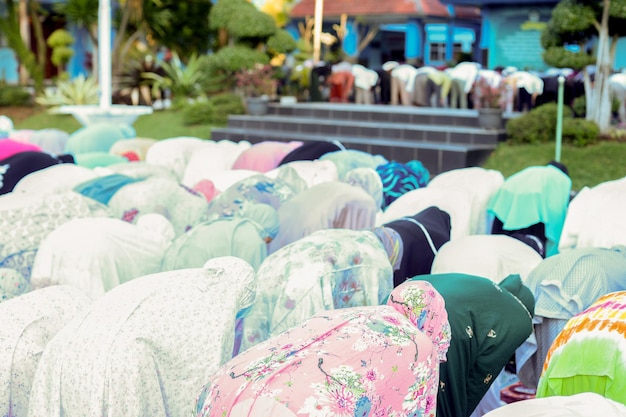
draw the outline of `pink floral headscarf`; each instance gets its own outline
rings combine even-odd
[[[444,299],[430,283],[426,281],[416,280],[407,280],[392,291],[388,299],[387,304],[406,316],[416,327],[430,338],[437,349],[439,361],[444,363],[447,359],[447,352],[450,345],[451,335],[451,331]]]

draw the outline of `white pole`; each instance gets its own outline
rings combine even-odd
[[[112,97],[111,55],[111,13],[110,0],[99,0],[98,31],[99,83],[100,99],[99,103],[101,109],[108,109],[111,107]]]
[[[324,0],[315,0],[314,30],[313,55],[313,59],[314,63],[318,63],[320,60],[321,42],[321,38],[323,19],[323,10]]]

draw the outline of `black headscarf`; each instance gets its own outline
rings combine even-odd
[[[435,253],[442,245],[450,240],[451,221],[448,213],[434,206],[425,209],[413,216],[395,220],[383,225],[394,230],[400,234],[403,244],[403,253],[399,269],[394,272],[394,287],[398,286],[407,279],[417,275],[430,274]],[[435,250],[431,247],[428,237],[430,237]],[[427,236],[418,223],[422,225],[428,234]]]
[[[60,163],[74,163],[74,158],[70,155],[54,156],[45,152],[31,151],[25,151],[10,156],[0,161],[0,195],[8,193],[12,191],[17,183],[25,176],[36,171],[41,170]]]

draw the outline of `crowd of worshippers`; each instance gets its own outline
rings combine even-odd
[[[57,131],[37,132],[13,131],[0,144],[0,413],[10,417],[277,416],[367,416],[492,417],[518,415],[608,417],[626,415],[626,225],[622,213],[626,200],[626,177],[573,192],[567,166],[557,161],[528,167],[506,178],[498,171],[473,166],[432,175],[418,160],[401,163],[329,142],[219,142],[187,137],[153,140],[133,137],[132,128],[92,124],[67,137]]]
[[[567,69],[553,69],[541,73],[532,71],[521,70],[514,67],[498,67],[490,70],[475,62],[462,62],[452,67],[438,67],[389,61],[376,69],[368,68],[362,65],[343,61],[333,64],[320,64],[310,69],[310,93],[312,101],[351,102],[358,104],[387,104],[411,106],[461,108],[499,107],[507,111],[527,111],[543,103],[556,101],[558,93],[558,78],[561,74],[566,78],[564,97],[565,103],[571,103],[575,98],[584,94],[584,79],[582,73]]]

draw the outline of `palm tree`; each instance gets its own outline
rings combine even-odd
[[[77,27],[86,29],[93,46],[93,68],[94,74],[97,78],[97,70],[98,66],[97,61],[98,51],[97,26],[98,22],[99,0],[68,0],[65,2],[55,3],[54,8],[57,12],[64,15],[68,21],[74,23]]]

